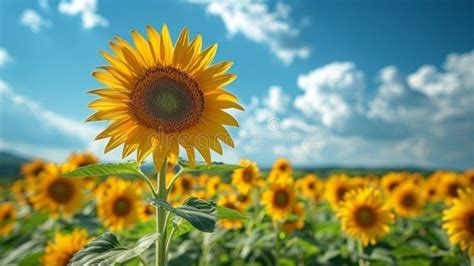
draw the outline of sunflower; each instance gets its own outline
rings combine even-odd
[[[237,198],[236,194],[226,194],[228,195],[223,195],[219,197],[217,204],[224,207],[242,212],[243,210],[238,201]],[[242,228],[243,224],[242,220],[238,219],[233,220],[229,219],[220,219],[219,222],[220,226],[226,229],[238,229]]]
[[[324,182],[317,177],[317,176],[313,174],[309,174],[304,177],[304,178],[298,180],[301,180],[299,186],[301,190],[302,195],[316,202],[318,202],[323,198],[324,190]]]
[[[69,167],[69,171],[75,170],[77,168],[90,165],[99,163],[99,160],[97,156],[90,152],[83,152],[81,153],[72,153],[67,159],[65,164]],[[98,177],[96,176],[87,176],[89,177],[84,177],[84,178],[87,188],[91,189],[96,185]]]
[[[275,161],[269,174],[268,179],[269,183],[277,182],[280,180],[291,179],[292,177],[292,168],[291,164],[289,160],[285,158],[283,158]]]
[[[109,187],[97,200],[98,216],[103,222],[105,226],[110,228],[113,231],[120,231],[125,228],[132,226],[137,220],[140,214],[140,206],[142,203],[142,199],[138,185],[127,180],[116,179],[111,182]]]
[[[153,205],[145,203],[143,203],[142,205],[141,203],[140,209],[139,216],[142,221],[146,221],[155,216],[156,210],[156,209]]]
[[[293,231],[302,229],[304,226],[305,217],[304,206],[302,203],[298,203],[296,204],[295,204],[291,213],[290,219],[288,219],[282,224],[282,228],[287,234],[291,234]]]
[[[457,173],[453,172],[445,172],[442,176],[440,182],[440,189],[442,197],[444,197],[444,202],[449,205],[450,204],[457,198],[458,198],[458,190],[467,187],[467,184],[465,179],[463,179],[463,176]]]
[[[10,189],[17,203],[24,204],[31,204],[29,196],[29,188],[28,183],[26,179],[18,179],[11,185]]]
[[[340,203],[344,200],[344,195],[352,189],[353,189],[352,184],[349,178],[345,175],[333,175],[327,180],[325,188],[325,198],[330,202],[332,209],[336,209]]]
[[[222,155],[221,142],[233,147],[234,143],[224,125],[238,126],[238,122],[222,109],[232,108],[243,110],[235,96],[223,89],[235,79],[237,75],[225,73],[233,64],[229,61],[210,65],[218,49],[215,43],[201,52],[202,40],[200,34],[189,44],[187,27],[182,30],[175,45],[173,45],[167,26],[163,25],[161,35],[151,26],[147,27],[147,39],[135,31],[130,32],[135,47],[117,36],[110,44],[113,54],[102,51],[101,54],[110,64],[93,73],[94,77],[107,87],[89,92],[101,97],[88,105],[98,111],[87,119],[90,121],[111,120],[111,124],[97,136],[97,139],[110,138],[104,150],[107,152],[123,144],[122,156],[126,157],[137,150],[137,161],[141,162],[152,152],[155,166],[159,169],[167,156],[171,154],[174,158],[179,157],[179,145],[184,148],[192,166],[195,161],[195,149],[199,152],[207,163],[211,164],[210,149]]]
[[[176,180],[175,185],[176,186],[178,186],[182,197],[188,196],[192,193],[195,183],[195,179],[192,175],[188,174],[184,174]]]
[[[251,193],[245,194],[238,192],[237,193],[237,201],[239,202],[239,206],[244,210],[248,209],[252,204],[252,195]]]
[[[287,218],[288,215],[290,215],[296,203],[296,195],[294,185],[292,180],[284,180],[284,181],[273,183],[263,192],[261,200],[262,203],[265,207],[269,215],[275,220],[281,220]]]
[[[469,169],[467,170],[463,173],[466,180],[466,181],[470,187],[474,187],[474,169]]]
[[[43,265],[54,266],[66,266],[75,253],[76,253],[84,246],[89,243],[93,239],[88,237],[88,232],[84,229],[75,229],[69,234],[64,234],[57,231],[55,235],[53,240],[47,243],[44,256],[42,257],[42,261]]]
[[[368,188],[353,190],[346,195],[344,201],[337,210],[337,215],[341,222],[342,230],[351,237],[361,241],[364,246],[370,244],[374,245],[377,239],[388,233],[390,229],[389,226],[394,222],[394,216],[387,204],[385,204],[381,193],[374,188],[368,187]]]
[[[38,181],[38,186],[32,188],[33,192],[31,198],[31,200],[35,209],[46,211],[55,216],[62,214],[67,216],[71,215],[81,207],[85,196],[83,190],[84,184],[81,179],[64,178],[59,175],[65,171],[62,165],[57,165],[49,163],[46,166]]]
[[[398,186],[403,182],[405,178],[403,174],[395,172],[391,172],[384,175],[381,180],[381,185],[384,191],[388,194],[392,193],[395,189]]]
[[[464,190],[459,190],[459,197],[453,200],[453,205],[448,209],[443,212],[443,227],[448,233],[450,242],[454,245],[459,244],[462,250],[470,252],[470,256],[474,255],[474,193],[472,189],[468,189]]]
[[[14,223],[16,218],[16,209],[12,203],[4,203],[0,205],[0,236],[8,235],[9,233],[13,231],[14,227]]]
[[[256,163],[248,160],[240,160],[240,164],[243,168],[238,169],[233,171],[232,178],[232,184],[238,189],[240,193],[246,194],[250,192],[252,188],[254,188],[259,182],[259,170]]]
[[[212,176],[211,178],[210,176],[206,184],[206,189],[208,197],[212,198],[213,197],[217,194],[219,187],[222,183],[222,180],[220,176]]]
[[[426,181],[423,186],[424,193],[423,193],[425,198],[429,201],[432,202],[437,202],[441,199],[440,191],[439,187],[438,189],[439,183],[432,182],[431,180]]]
[[[414,217],[420,214],[423,208],[425,203],[425,199],[423,194],[419,192],[416,185],[410,182],[406,182],[399,186],[394,190],[390,196],[392,206],[398,214],[402,217]]]
[[[21,170],[21,174],[26,177],[36,177],[44,170],[46,165],[45,161],[44,161],[40,159],[34,159],[29,162],[22,165]]]

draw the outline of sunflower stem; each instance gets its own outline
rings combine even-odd
[[[472,254],[470,257],[470,265],[473,266],[474,266],[474,257]]]
[[[363,246],[361,241],[357,241],[358,258],[358,260],[359,266],[366,266],[370,265],[365,263],[367,262],[364,261],[364,251]]]
[[[156,211],[156,233],[158,234],[158,238],[156,242],[156,266],[167,266],[166,256],[167,258],[166,251],[167,253],[166,244],[166,238],[167,240],[166,233],[166,219],[167,211],[162,207],[158,207]],[[157,190],[158,192],[156,198],[162,200],[167,201],[166,175],[167,171],[167,159],[165,159],[161,168],[161,170],[157,178],[157,183],[158,185]]]
[[[156,192],[152,183],[150,179],[140,170],[139,171],[140,175],[146,182],[150,190],[150,191],[155,198],[157,197],[157,192]]]

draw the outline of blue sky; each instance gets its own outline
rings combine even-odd
[[[72,151],[86,149],[100,153],[104,143],[91,141],[102,125],[81,122],[92,112],[85,107],[92,98],[85,91],[101,86],[89,75],[95,67],[106,64],[96,51],[108,49],[107,43],[115,34],[129,39],[130,28],[144,32],[146,24],[159,28],[166,22],[175,38],[183,26],[189,26],[191,34],[202,34],[206,44],[216,42],[220,45],[216,61],[231,59],[236,63],[232,69],[240,77],[228,88],[244,102],[246,113],[235,113],[242,127],[231,131],[238,145],[215,159],[233,163],[244,156],[267,166],[277,157],[288,157],[301,166],[345,165],[378,166],[413,166],[466,168],[474,166],[474,16],[474,1],[224,1],[80,0],[52,1],[1,0],[0,5],[0,90],[1,96],[0,119],[0,149],[28,156],[39,156],[58,161]],[[102,157],[106,160],[117,160],[116,152]]]

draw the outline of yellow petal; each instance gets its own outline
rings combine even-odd
[[[173,59],[172,60],[173,52],[173,46],[169,32],[166,24],[164,24],[162,28],[161,36],[160,51],[163,65],[167,66],[171,64]]]

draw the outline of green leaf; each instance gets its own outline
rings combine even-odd
[[[105,265],[115,265],[115,263],[124,263],[142,254],[146,250],[157,240],[157,234],[150,234],[143,237],[138,240],[134,248],[130,249],[122,245],[113,233],[107,232],[85,246],[77,253],[73,257],[70,261],[70,266]]]
[[[210,172],[211,171],[231,171],[242,168],[242,166],[238,165],[234,165],[226,164],[218,162],[214,162],[209,166],[204,162],[195,162],[195,164],[193,168],[187,161],[180,160],[182,161],[179,161],[179,165],[183,168],[182,171],[184,173],[202,171]]]
[[[215,230],[217,219],[217,211],[214,203],[209,201],[202,200],[192,197],[186,200],[182,206],[175,208],[171,206],[168,202],[158,199],[150,199],[156,204],[164,208],[178,216],[186,220],[190,223],[197,229],[204,232],[212,232]]]
[[[217,206],[217,215],[218,219],[223,219],[238,220],[247,219],[249,218],[243,215],[243,214],[236,210],[224,207],[225,206]]]
[[[79,177],[96,176],[100,176],[122,174],[127,174],[140,175],[139,169],[139,165],[134,161],[130,161],[123,163],[106,163],[89,165],[78,168],[70,172],[62,174],[62,176],[67,177]]]

